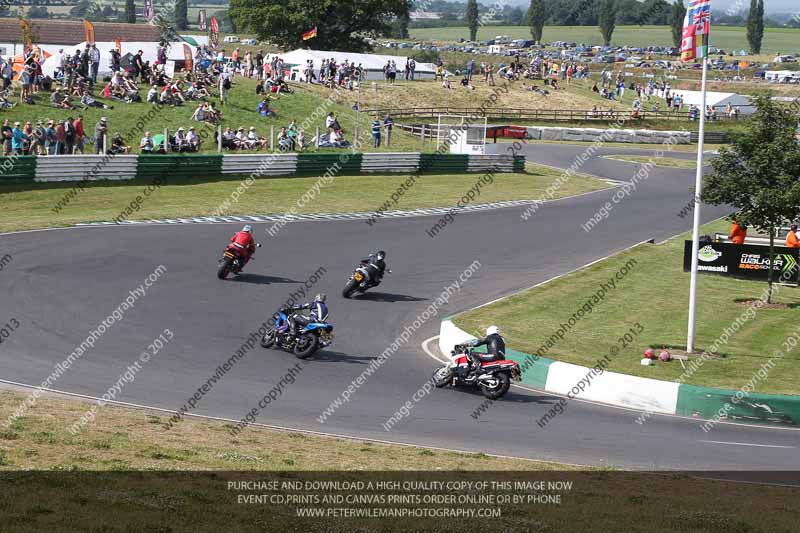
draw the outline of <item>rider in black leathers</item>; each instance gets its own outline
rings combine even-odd
[[[303,327],[312,322],[323,322],[327,320],[329,312],[326,303],[325,305],[326,296],[324,293],[316,294],[315,301],[299,305],[294,305],[288,310],[297,311],[307,309],[312,310],[308,316],[301,313],[297,313],[287,314],[289,325],[289,335],[292,336],[296,335],[298,325]]]
[[[369,274],[368,285],[370,287],[376,286],[381,282],[386,269],[386,265],[385,261],[386,253],[385,251],[380,250],[366,257],[361,259],[361,265],[365,267]]]
[[[498,326],[490,326],[486,331],[486,337],[468,342],[466,345],[472,347],[487,346],[487,354],[478,353],[471,350],[467,352],[470,362],[469,368],[470,372],[477,370],[481,367],[481,362],[490,362],[505,359],[505,342],[499,331]]]

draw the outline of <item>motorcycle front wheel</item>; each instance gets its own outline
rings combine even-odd
[[[447,365],[438,369],[433,373],[432,378],[434,384],[436,388],[441,388],[447,385],[452,379],[453,373]]]
[[[260,345],[264,348],[269,348],[273,346],[275,342],[275,332],[273,328],[270,328],[265,335],[261,338]]]
[[[293,349],[295,356],[301,359],[304,359],[310,357],[318,347],[318,339],[316,335],[312,334],[308,334],[299,336]]]
[[[510,378],[508,372],[501,372],[493,376],[493,378],[485,381],[480,381],[479,384],[481,391],[486,398],[494,400],[499,398],[506,394],[510,387]]]

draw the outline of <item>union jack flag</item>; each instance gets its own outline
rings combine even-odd
[[[710,8],[711,0],[690,0],[685,19],[683,28],[681,48],[681,57],[682,61],[691,61],[701,58],[707,58],[710,28]]]

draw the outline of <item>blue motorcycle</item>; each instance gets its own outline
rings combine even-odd
[[[289,332],[288,308],[282,308],[274,314],[272,323],[260,343],[263,348],[269,348],[275,346],[293,352],[299,359],[306,359],[321,349],[333,343],[333,325],[323,322],[312,322],[302,328],[294,336]]]

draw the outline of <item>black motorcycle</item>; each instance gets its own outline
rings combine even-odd
[[[222,258],[219,262],[219,265],[217,275],[219,279],[225,279],[230,272],[236,275],[240,274],[244,264],[244,259],[239,249],[230,244],[225,250]],[[256,244],[256,248],[261,248],[261,243]]]
[[[359,293],[363,293],[370,288],[376,287],[381,283],[378,279],[378,268],[369,263],[362,262],[354,271],[352,275],[347,280],[342,292],[343,298],[349,298]],[[391,270],[387,268],[386,273],[391,273]]]

